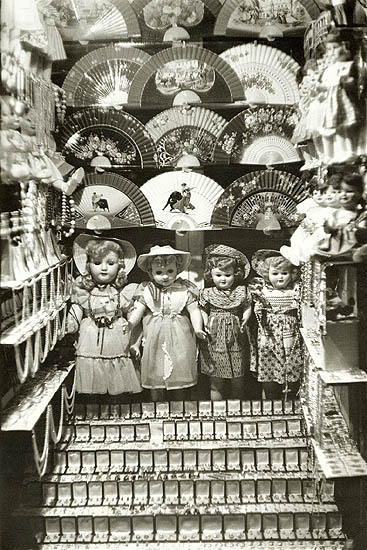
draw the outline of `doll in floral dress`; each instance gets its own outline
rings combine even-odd
[[[188,267],[191,257],[189,253],[175,249],[168,245],[164,246],[152,246],[149,253],[140,255],[137,262],[139,267],[149,275],[152,280],[141,283],[136,290],[134,309],[128,321],[135,328],[142,320],[143,326],[143,348],[141,364],[142,387],[150,389],[152,401],[164,400],[168,389],[168,398],[184,399],[189,397],[188,389],[197,384],[197,352],[196,337],[204,338],[205,334],[202,328],[202,318],[197,302],[198,290],[192,283],[177,276]],[[136,355],[140,354],[139,345],[132,345]]]
[[[251,365],[251,369],[255,370],[258,381],[262,383],[266,399],[278,399],[289,394],[294,395],[298,387],[303,367],[303,352],[300,330],[300,301],[298,287],[296,280],[299,270],[277,252],[276,250],[257,250],[252,259],[252,268],[263,278],[258,288],[252,291],[254,310],[258,325],[257,336],[257,356],[256,363]]]
[[[126,276],[132,269],[136,260],[135,248],[128,242],[118,239],[105,239],[84,234],[76,238],[73,249],[74,260],[81,275],[74,281],[71,299],[71,306],[68,316],[68,333],[80,332],[76,347],[76,391],[83,394],[107,394],[116,395],[124,393],[136,393],[141,391],[140,382],[130,355],[130,332],[128,322],[126,318],[133,304],[122,289],[126,283]]]
[[[215,244],[206,248],[204,252],[204,277],[207,281],[211,281],[215,285],[201,291],[199,302],[203,317],[207,338],[201,342],[200,349],[201,372],[208,375],[210,379],[210,393],[212,401],[223,399],[226,392],[226,385],[230,385],[229,398],[243,398],[244,384],[244,378],[249,356],[249,343],[246,332],[246,326],[251,314],[251,296],[243,281],[248,275],[250,270],[249,261],[243,253],[229,246],[219,244]]]

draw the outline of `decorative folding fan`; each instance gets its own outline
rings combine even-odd
[[[209,226],[213,208],[223,191],[222,187],[212,179],[197,173],[180,171],[181,172],[170,172],[161,174],[147,181],[140,189],[149,201],[155,217],[157,227],[188,229],[192,229]]]
[[[141,36],[140,29],[137,15],[129,3],[124,0],[94,0],[88,3],[84,0],[68,0],[59,7],[55,1],[54,3],[59,15],[59,19],[61,23],[59,30],[61,35],[64,40],[78,41],[83,40],[116,39],[120,39],[128,37]],[[69,4],[69,6],[64,6],[64,4]]]
[[[219,55],[223,59],[234,69],[241,81],[246,101],[253,103],[265,103],[294,104],[299,101],[299,97],[298,86],[296,80],[296,74],[300,67],[296,61],[285,53],[275,48],[262,44],[248,43],[228,49]]]
[[[76,227],[87,227],[92,229],[114,227],[122,227],[134,225],[155,225],[154,216],[148,201],[144,195],[136,185],[126,178],[116,174],[110,173],[104,173],[102,174],[90,174],[85,177],[82,184],[73,195],[75,201],[76,217]]]
[[[177,106],[166,110],[157,115],[146,123],[146,128],[151,135],[156,145],[158,157],[159,166],[174,166],[183,155],[192,154],[200,161],[204,163],[212,161],[215,142],[224,127],[226,123],[225,119],[213,111],[200,107]]]
[[[166,12],[168,16],[172,14],[177,16],[176,24],[187,26],[191,22],[185,23],[180,21],[180,16],[185,16],[185,8],[191,7],[191,3],[186,0],[181,1],[175,0],[155,0],[155,6],[162,8],[160,13]],[[215,15],[219,13],[222,7],[220,0],[203,0],[200,2],[204,5]],[[151,0],[132,0],[131,5],[136,13],[140,14],[142,10],[149,6],[154,4]],[[176,7],[176,13],[172,12]],[[169,26],[170,22],[166,25]]]
[[[67,118],[62,126],[59,136],[63,154],[67,162],[75,166],[89,164],[95,165],[95,159],[100,158],[106,160],[105,164],[121,167],[127,166],[132,167],[156,166],[156,154],[154,142],[142,123],[134,117],[124,112],[111,109],[86,109],[77,112]]]
[[[215,162],[227,162],[269,165],[278,163],[297,162],[301,160],[295,147],[290,141],[298,116],[294,107],[259,106],[247,109],[239,113],[228,122],[217,139],[214,155]]]
[[[305,29],[320,13],[320,9],[314,0],[300,0],[285,2],[281,0],[275,0],[275,2],[269,2],[269,0],[261,0],[257,3],[246,0],[226,0],[217,17],[214,30],[214,34],[219,35],[233,35],[258,36],[269,24],[274,26],[273,32],[279,35],[291,36],[303,34]],[[268,29],[270,34],[272,29]]]
[[[211,220],[212,225],[227,226],[256,227],[271,209],[270,213],[282,226],[289,227],[298,222],[298,215],[296,211],[296,205],[307,197],[303,182],[296,176],[286,172],[274,170],[261,170],[263,171],[252,172],[236,180],[223,192],[215,206]]]
[[[156,54],[138,70],[131,84],[128,99],[128,103],[137,103],[142,106],[157,103],[165,105],[171,105],[175,95],[182,91],[189,90],[193,91],[205,102],[215,101],[230,102],[243,98],[243,89],[240,81],[235,71],[221,57],[210,51],[195,45],[186,45],[165,49]]]
[[[150,55],[133,47],[126,47],[116,44],[91,51],[76,62],[65,78],[63,88],[66,94],[67,105],[77,107],[98,105],[109,106],[126,103],[131,81],[139,68],[150,59]]]

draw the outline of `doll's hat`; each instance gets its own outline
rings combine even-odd
[[[125,271],[127,275],[133,268],[136,262],[137,253],[134,247],[130,242],[116,238],[112,238],[105,236],[100,237],[87,234],[81,234],[74,240],[73,247],[73,257],[77,268],[82,275],[86,273],[87,254],[86,249],[89,242],[94,241],[112,241],[118,244],[122,248],[124,256]]]
[[[265,268],[264,263],[265,260],[271,257],[280,257],[282,256],[280,252],[276,250],[270,249],[260,249],[253,254],[251,261],[252,268],[263,277],[263,272]]]
[[[211,256],[218,256],[236,259],[241,266],[244,272],[244,278],[248,277],[250,270],[250,263],[246,255],[234,248],[227,245],[219,244],[214,244],[209,246],[204,249],[203,259],[204,263]]]
[[[175,249],[169,245],[162,246],[156,245],[151,247],[149,253],[141,254],[138,258],[137,263],[140,269],[146,272],[149,272],[149,268],[150,262],[153,257],[159,256],[172,255],[177,256],[181,256],[183,260],[183,265],[180,271],[185,271],[188,267],[190,263],[191,259],[191,253]]]

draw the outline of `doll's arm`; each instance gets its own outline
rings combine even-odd
[[[252,310],[251,304],[249,304],[247,308],[244,311],[242,317],[240,329],[242,331],[244,331],[246,326],[250,318]]]
[[[186,306],[188,312],[190,317],[191,322],[197,337],[202,340],[206,338],[206,334],[203,328],[203,319],[202,314],[196,301]]]
[[[141,356],[140,347],[141,349],[142,338],[143,334],[142,332],[142,328],[140,324],[139,324],[133,328],[131,332],[130,343],[130,352],[135,360],[140,360]]]
[[[127,317],[129,325],[131,329],[131,330],[138,325],[141,321],[143,317],[146,310],[146,306],[142,303],[138,301],[135,301],[132,309],[128,315]]]
[[[204,329],[206,333],[209,333],[208,323],[209,319],[208,313],[202,308],[199,308],[202,316],[203,323]]]
[[[77,304],[73,303],[75,304],[72,304],[70,309],[68,313],[67,322],[67,333],[71,334],[76,333],[79,329],[81,320],[83,316],[83,310],[81,306]]]

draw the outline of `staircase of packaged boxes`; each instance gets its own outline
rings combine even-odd
[[[111,405],[76,404],[74,414],[65,428],[63,439],[55,449],[48,470],[41,480],[29,478],[26,482],[26,497],[16,513],[16,520],[23,530],[31,531],[37,542],[37,548],[54,550],[81,549],[140,548],[148,543],[150,549],[183,547],[189,550],[203,546],[209,548],[295,549],[343,548],[345,540],[342,530],[342,519],[335,503],[333,482],[321,478],[314,465],[305,433],[299,401],[173,401],[169,403],[142,403]]]

